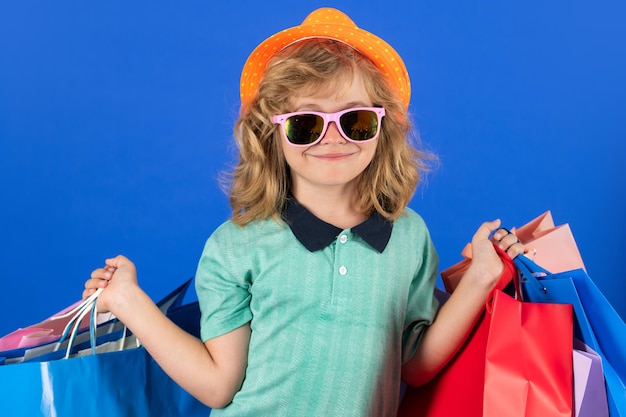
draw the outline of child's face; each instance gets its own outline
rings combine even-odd
[[[355,184],[359,176],[370,163],[374,156],[378,140],[362,143],[356,143],[348,141],[342,137],[334,123],[330,123],[324,136],[320,142],[309,147],[298,147],[288,144],[286,140],[282,140],[282,149],[292,174],[292,191],[297,196],[297,191],[303,187],[310,189],[318,189],[332,187],[343,187],[348,186],[345,191],[356,190]],[[338,92],[323,88],[319,93],[305,96],[297,96],[292,100],[293,108],[288,111],[293,112],[306,110],[330,113],[354,107],[369,107],[373,105],[365,90],[360,73],[355,70],[355,75],[350,86]]]

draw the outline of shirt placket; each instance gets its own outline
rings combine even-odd
[[[335,257],[333,272],[333,293],[331,303],[335,308],[341,308],[347,305],[349,294],[349,283],[351,272],[351,265],[354,261],[350,259],[349,253],[353,237],[352,233],[348,230],[343,230],[338,236],[334,245]]]

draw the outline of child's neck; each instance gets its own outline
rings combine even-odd
[[[295,198],[305,207],[318,218],[326,222],[342,229],[349,229],[363,222],[367,217],[360,212],[357,201],[356,194],[345,189],[336,189],[312,190],[300,189],[293,192]]]

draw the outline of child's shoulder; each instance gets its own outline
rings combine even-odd
[[[425,226],[425,222],[421,215],[418,213],[413,209],[407,206],[404,210],[403,214],[402,214],[398,220],[422,226],[426,227]]]
[[[407,250],[412,251],[416,250],[425,253],[436,253],[434,247],[429,230],[422,216],[412,209],[407,207],[402,214],[394,223],[390,245],[395,245],[396,250],[401,250],[406,253]]]
[[[423,236],[429,236],[429,231],[425,221],[421,215],[414,210],[408,207],[407,206],[402,214],[394,223],[394,231],[401,234],[404,236],[410,236],[414,237]]]
[[[261,236],[268,233],[273,233],[287,226],[282,221],[269,218],[265,219],[255,220],[242,226],[237,224],[231,220],[226,221],[216,228],[209,238],[211,240],[220,240],[237,241],[253,239],[257,239]]]

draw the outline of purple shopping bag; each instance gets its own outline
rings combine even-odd
[[[599,354],[579,340],[574,339],[573,361],[574,383],[574,399],[575,417],[608,417],[609,415],[606,389],[602,365],[602,360]]]

